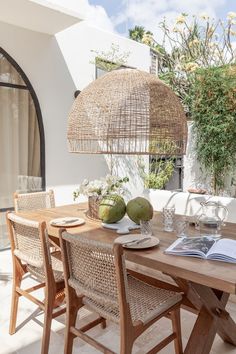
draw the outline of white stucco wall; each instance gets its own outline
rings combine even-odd
[[[108,173],[108,166],[104,156],[96,155],[82,155],[69,153],[67,149],[66,135],[68,114],[74,99],[74,90],[82,89],[95,78],[95,67],[91,62],[92,54],[91,49],[98,50],[108,50],[112,42],[120,45],[121,50],[128,50],[133,51],[127,64],[148,71],[150,63],[149,49],[145,46],[113,34],[82,25],[75,25],[71,28],[59,34],[56,38],[47,34],[43,34],[0,22],[0,46],[13,57],[23,70],[29,79],[35,91],[39,101],[42,113],[45,135],[46,161],[46,187],[55,189],[56,201],[58,205],[72,202],[72,192],[75,188],[84,178],[95,179]]]
[[[92,51],[105,52],[110,51],[112,43],[113,43],[119,47],[119,53],[130,52],[126,65],[140,69],[149,72],[151,60],[149,47],[143,44],[130,40],[119,35],[90,26],[85,22],[81,22],[56,35],[57,40],[75,85],[77,89],[82,90],[91,82],[95,79],[95,66],[94,61],[97,54]],[[130,194],[134,196],[141,194],[143,191],[143,182],[139,174],[135,156],[131,156],[114,156],[116,168],[112,171],[121,177],[128,176],[130,180],[129,185]],[[105,158],[109,166],[110,157],[106,156]],[[96,155],[92,157],[96,162]],[[104,175],[106,172],[104,169]]]
[[[120,53],[131,52],[127,60],[127,65],[133,67],[146,71],[149,71],[151,59],[150,56],[150,50],[148,46],[128,39],[119,35],[99,29],[95,27],[88,26],[86,22],[81,22],[57,34],[56,37],[61,50],[76,87],[80,90],[86,87],[89,83],[95,79],[95,65],[93,64],[96,54],[91,51],[93,50],[101,52],[101,51],[108,52],[111,48],[111,44],[113,43],[119,46]]]
[[[194,216],[202,214],[202,208],[201,203],[213,201],[221,205],[226,207],[228,211],[227,215],[223,209],[219,209],[219,215],[221,218],[225,218],[225,221],[230,222],[236,222],[236,198],[223,197],[208,195],[204,195],[189,193],[179,192],[175,191],[155,190],[146,190],[143,195],[149,199],[155,211],[162,211],[163,207],[168,206],[174,206],[177,214],[183,215]]]

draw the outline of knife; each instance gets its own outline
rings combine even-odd
[[[60,224],[65,224],[72,223],[78,220],[77,217],[76,219],[72,219],[63,221],[59,222],[61,221],[55,222],[53,222],[51,223],[55,225]]]
[[[134,244],[138,245],[149,240],[151,240],[151,237],[147,237],[142,239],[137,239],[123,243],[122,245],[124,246],[128,246]]]

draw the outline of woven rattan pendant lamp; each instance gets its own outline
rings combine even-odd
[[[70,152],[102,154],[109,154],[166,155],[182,155],[185,151],[187,134],[186,123],[186,117],[180,102],[174,92],[155,76],[145,72],[133,69],[123,69],[110,72],[93,82],[85,88],[75,100],[69,116],[67,138],[68,136],[69,148]]]

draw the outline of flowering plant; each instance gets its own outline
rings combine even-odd
[[[163,33],[163,42],[155,49],[158,57],[158,75],[160,79],[164,81],[175,91],[182,101],[187,112],[191,115],[191,108],[188,101],[190,93],[189,91],[196,78],[195,75],[199,68],[204,68],[219,67],[230,64],[235,64],[236,54],[234,44],[236,33],[236,12],[228,12],[226,21],[212,19],[208,14],[204,13],[192,17],[184,13],[180,14],[176,19],[174,26],[169,22],[164,19],[159,25]]]
[[[125,190],[124,183],[128,183],[129,179],[128,177],[121,178],[117,176],[108,175],[104,178],[102,178],[98,180],[90,181],[86,179],[82,182],[77,190],[75,190],[73,194],[74,200],[80,196],[78,195],[84,195],[89,197],[92,196],[100,197],[110,194],[124,194]]]

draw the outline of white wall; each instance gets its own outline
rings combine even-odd
[[[149,48],[145,46],[113,34],[89,27],[82,23],[60,33],[57,37],[39,33],[10,25],[0,22],[0,46],[11,55],[20,66],[28,77],[37,95],[41,108],[45,133],[46,161],[46,186],[55,190],[57,204],[72,203],[72,192],[75,188],[84,178],[93,179],[103,176],[108,172],[108,167],[104,156],[96,155],[86,155],[72,154],[68,152],[66,139],[67,123],[67,116],[74,99],[74,90],[82,89],[95,78],[95,66],[90,62],[93,56],[91,49],[98,50],[108,50],[112,42],[119,44],[121,49],[133,51],[127,64],[148,71],[150,62]]]
[[[113,33],[89,26],[85,22],[81,22],[60,33],[56,36],[61,50],[76,87],[80,90],[84,88],[95,79],[95,66],[94,62],[96,54],[92,50],[102,52],[100,51],[108,52],[111,48],[112,43],[119,46],[119,53],[130,52],[126,65],[133,67],[149,72],[151,60],[149,47],[145,45],[128,39]],[[139,174],[135,156],[114,156],[116,168],[112,171],[122,177],[126,176],[130,177],[129,188],[131,195],[140,195],[143,191],[143,182]],[[109,156],[105,157],[109,167]],[[92,158],[96,161],[96,155]],[[107,172],[104,168],[104,174]],[[97,177],[100,176],[98,172]]]
[[[224,206],[228,209],[228,213],[225,220],[229,222],[233,222],[236,223],[236,198],[220,197],[216,196],[187,193],[171,191],[159,190],[148,190],[144,193],[144,197],[148,198],[153,206],[154,210],[158,211],[162,211],[163,207],[168,206],[175,206],[176,213],[182,215],[186,215],[190,216],[201,215],[202,211],[202,207],[200,203],[210,201],[214,201]],[[225,211],[220,209],[219,212],[220,217],[225,217]]]
[[[117,34],[98,29],[99,28],[88,26],[85,22],[81,22],[57,34],[56,37],[61,50],[76,87],[80,90],[86,87],[89,83],[95,79],[95,66],[92,62],[95,58],[96,54],[90,50],[109,52],[112,42],[120,47],[120,53],[126,52],[130,52],[130,55],[127,61],[127,65],[146,71],[149,71],[151,61],[150,54],[150,48],[145,45],[128,39]]]
[[[46,183],[48,187],[54,187],[56,191],[56,198],[58,203],[72,202],[72,192],[75,184],[79,183],[85,178],[94,178],[103,174],[107,167],[105,160],[102,156],[98,156],[93,159],[91,157],[74,154],[70,154],[67,149],[66,135],[67,123],[67,116],[73,101],[76,88],[60,50],[55,37],[27,30],[0,22],[0,46],[11,55],[20,66],[28,77],[37,95],[41,108],[45,133],[46,157]],[[64,190],[64,186],[67,186],[67,190]]]

